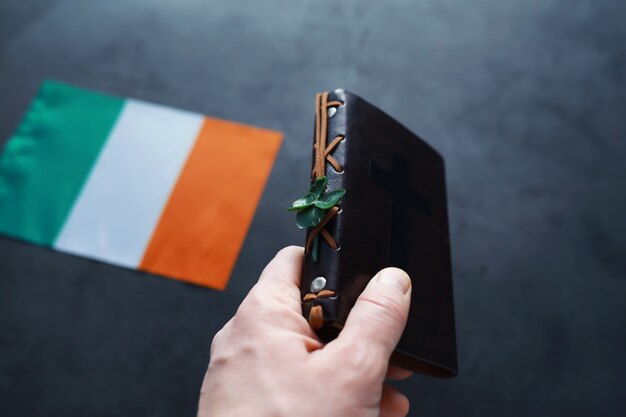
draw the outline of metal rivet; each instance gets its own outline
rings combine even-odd
[[[335,107],[329,107],[327,111],[328,117],[328,118],[332,118],[335,114],[337,112],[337,108]]]
[[[326,279],[323,277],[316,277],[311,283],[311,287],[310,285],[311,292],[316,293],[320,291],[325,288],[326,284]]]

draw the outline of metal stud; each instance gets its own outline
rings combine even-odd
[[[326,285],[326,280],[325,278],[320,276],[320,277],[315,278],[311,283],[311,287],[310,285],[311,292],[316,293],[324,289]]]
[[[327,111],[328,117],[328,118],[332,118],[335,114],[337,112],[337,108],[333,106],[334,107],[329,107]]]

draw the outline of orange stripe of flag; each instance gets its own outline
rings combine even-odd
[[[271,169],[282,138],[280,133],[207,117],[156,228],[140,265],[142,270],[213,288],[224,289],[243,243]]]

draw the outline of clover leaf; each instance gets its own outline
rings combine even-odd
[[[327,210],[335,206],[341,198],[342,198],[346,191],[345,189],[338,189],[330,192],[326,192],[321,195],[315,200],[313,204],[317,207],[321,209]]]
[[[324,216],[325,210],[319,208],[314,206],[311,206],[304,210],[298,212],[296,216],[296,224],[299,229],[305,229],[309,227],[313,227],[319,224]]]
[[[292,206],[287,208],[288,211],[293,211],[297,212],[296,219],[297,228],[304,229],[317,226],[321,222],[327,210],[335,206],[344,195],[347,190],[341,189],[325,192],[328,180],[326,176],[320,176],[311,186],[305,195],[292,203]]]
[[[317,196],[313,193],[310,192],[301,198],[293,202],[292,207],[287,208],[288,211],[300,211],[310,207],[313,205],[317,198]]]
[[[316,198],[319,198],[322,193],[325,189],[327,184],[327,178],[326,176],[322,176],[318,178],[317,178],[315,182],[310,188],[308,192],[311,193],[315,194]]]

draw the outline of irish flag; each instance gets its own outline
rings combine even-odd
[[[252,219],[281,142],[281,133],[239,124],[147,102],[110,96],[53,81],[45,81],[20,125],[8,142],[0,159],[0,233],[73,254],[218,289],[225,288]]]

